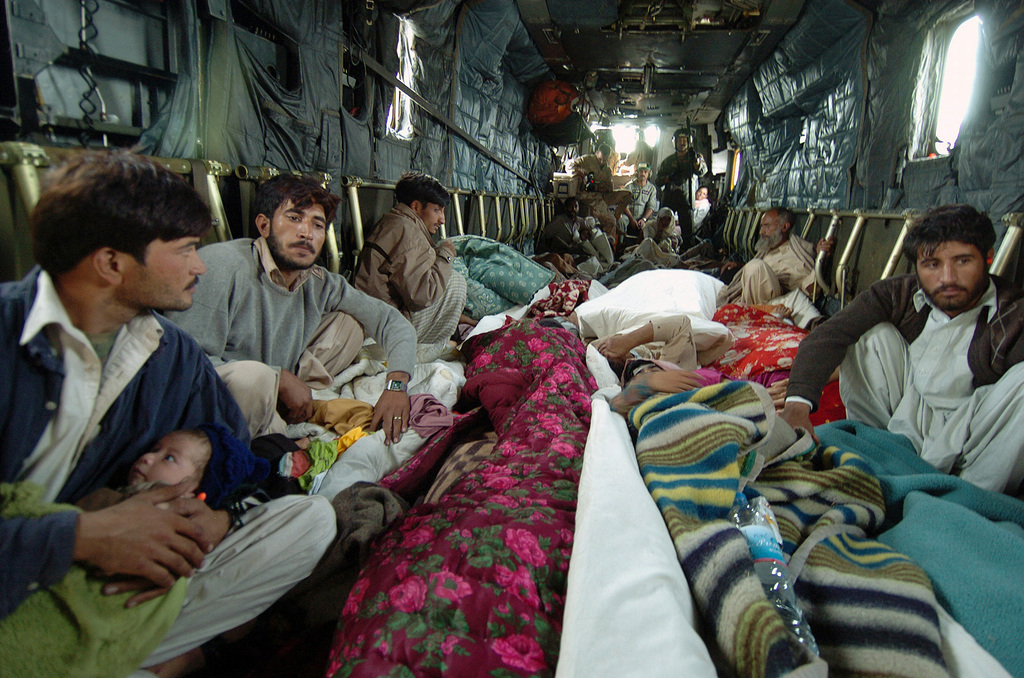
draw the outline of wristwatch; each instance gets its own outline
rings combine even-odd
[[[389,391],[393,391],[406,392],[406,382],[399,380],[392,379],[387,381],[385,386],[385,390]]]

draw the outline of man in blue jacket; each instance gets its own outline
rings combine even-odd
[[[188,308],[203,266],[195,248],[210,225],[209,212],[196,193],[178,176],[141,157],[118,153],[83,156],[56,170],[46,183],[31,217],[33,248],[38,265],[21,281],[0,285],[0,481],[41,485],[45,502],[70,503],[107,484],[123,484],[130,465],[166,432],[210,422],[225,423],[243,442],[249,439],[247,424],[197,342],[152,310]],[[181,614],[155,653],[138,661],[148,667],[182,656],[201,664],[200,644],[253,618],[311,570],[334,535],[334,514],[327,502],[305,499],[270,502],[243,514],[241,528],[225,511],[216,511],[172,486],[143,492],[107,509],[88,513],[61,511],[41,517],[0,519],[0,620],[12,614],[25,600],[62,581],[74,563],[115,577],[103,593],[137,592],[126,604],[129,608],[163,594],[179,577],[193,577]],[[284,540],[271,546],[267,536]]]

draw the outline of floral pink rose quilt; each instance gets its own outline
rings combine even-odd
[[[590,397],[596,386],[583,360],[584,346],[570,333],[525,320],[468,340],[462,348],[467,360],[465,396],[483,405],[499,437],[490,457],[460,478],[436,503],[416,505],[379,537],[343,608],[331,650],[327,675],[336,678],[355,676],[491,676],[552,675],[557,662],[582,456],[590,422]],[[439,457],[438,448],[450,444],[455,435],[442,435],[384,483],[396,490],[413,485],[400,479]]]

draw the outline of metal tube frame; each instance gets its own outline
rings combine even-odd
[[[823,252],[817,252],[815,259],[815,285],[821,284],[825,294],[830,293],[832,291],[827,281],[827,277],[825,271],[825,266],[828,256]],[[829,225],[826,230],[825,239],[836,237],[842,221],[837,211],[833,209],[831,219]],[[808,236],[811,223],[808,223],[805,228],[803,237]],[[814,290],[811,299],[817,298],[817,290]]]
[[[1004,215],[1003,222],[1008,226],[990,267],[990,273],[1002,276],[1006,274],[1010,264],[1015,255],[1019,256],[1019,249],[1024,233],[1024,213],[1017,212]]]
[[[913,213],[908,210],[900,233],[881,274],[880,279],[891,277],[894,273],[902,255],[903,244],[913,221]]]
[[[840,308],[846,307],[846,282],[849,269],[849,261],[852,256],[853,251],[860,239],[864,226],[868,219],[866,213],[861,210],[855,210],[856,220],[834,273],[834,279],[839,290]],[[838,211],[833,211],[833,222],[840,219]]]
[[[477,204],[478,218],[481,236],[486,237],[487,234],[486,229],[486,218],[484,198],[484,194],[481,192],[475,192],[475,196],[477,197]]]

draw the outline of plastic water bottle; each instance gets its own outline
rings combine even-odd
[[[798,640],[814,653],[818,654],[817,644],[797,602],[792,581],[781,548],[782,541],[774,514],[767,501],[762,497],[757,497],[749,503],[743,494],[739,492],[730,516],[744,535],[754,560],[754,567],[769,601],[773,603],[787,627],[794,633]]]

